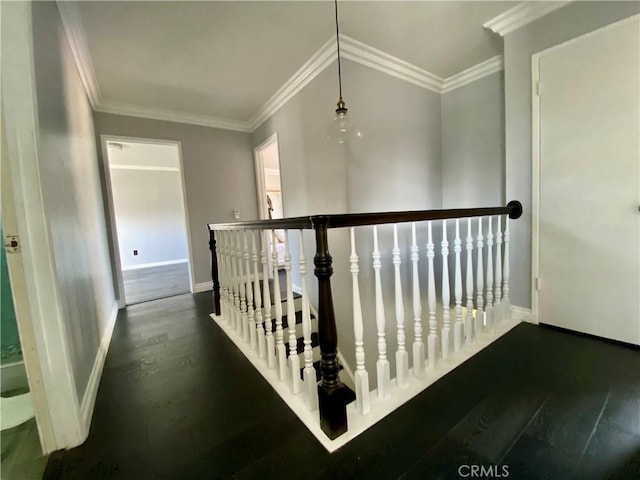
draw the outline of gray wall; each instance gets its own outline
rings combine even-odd
[[[278,132],[279,140],[282,184],[285,214],[289,216],[325,213],[363,212],[442,208],[441,124],[440,95],[350,61],[343,61],[343,83],[345,99],[355,122],[364,133],[364,138],[345,146],[325,142],[323,138],[333,115],[337,98],[337,76],[335,64],[326,69],[253,133],[253,145],[257,146],[274,132]],[[348,230],[330,231],[329,240],[334,269],[332,284],[338,329],[339,347],[350,365],[355,366]],[[366,352],[371,387],[375,389],[376,331],[374,311],[371,226],[357,229],[358,249],[360,256],[360,285],[362,297]],[[391,259],[390,228],[381,227],[382,272],[386,309],[389,359],[395,372],[395,317],[393,313],[393,273]],[[409,269],[403,267],[406,317],[411,319]],[[406,229],[402,229],[400,242],[404,263],[409,261],[409,247]],[[314,250],[313,235],[309,234],[305,243],[307,258],[311,260]],[[317,306],[316,281],[312,274],[310,281],[312,302]],[[411,326],[407,320],[407,345],[413,340]]]
[[[257,219],[257,209],[256,186],[251,139],[251,134],[199,126],[102,113],[94,113],[96,135],[115,135],[142,138],[180,141],[181,145],[193,259],[193,267],[196,284],[210,281],[210,257],[208,243],[207,223],[233,221],[233,209],[240,209],[242,220]]]
[[[55,261],[57,286],[68,343],[68,348],[78,399],[82,401],[99,346],[115,302],[111,273],[93,123],[92,112],[63,31],[55,2],[34,2],[32,6],[34,62],[35,66],[38,127],[38,151],[41,186]]]
[[[530,292],[531,284],[531,238],[532,160],[531,55],[578,36],[640,12],[640,4],[636,2],[573,2],[563,8],[505,36],[505,127],[506,149],[506,195],[507,199],[516,198],[523,202],[524,213],[522,218],[512,223],[511,286],[511,298],[513,304],[529,308],[531,304]]]
[[[501,71],[443,94],[442,99],[442,178],[443,208],[460,208],[503,205],[505,201],[504,186],[505,157],[504,150],[504,77]]]
[[[154,171],[111,169],[110,174],[114,207],[118,229],[118,239],[121,264],[122,269],[139,265],[160,262],[183,260],[188,258],[187,238],[185,228],[185,218],[180,173],[173,171]],[[133,255],[133,250],[137,250],[138,255]]]

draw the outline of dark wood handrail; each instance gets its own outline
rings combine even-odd
[[[522,215],[522,206],[519,201],[510,201],[506,206],[498,207],[454,209],[404,211],[365,213],[315,215],[304,217],[296,217],[281,219],[233,222],[228,223],[209,224],[209,230],[277,229],[314,229],[321,225],[325,228],[338,228],[396,223],[475,217],[499,215],[507,215],[514,220]]]

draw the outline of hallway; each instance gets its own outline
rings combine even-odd
[[[412,479],[460,478],[458,469],[463,465],[506,466],[511,479],[569,479],[640,478],[640,351],[524,323],[334,454],[328,454],[208,316],[211,310],[210,292],[193,295],[187,294],[131,306],[120,312],[105,365],[89,437],[81,447],[51,455],[44,479],[149,479],[153,478],[202,479],[220,478],[257,479],[313,478]]]

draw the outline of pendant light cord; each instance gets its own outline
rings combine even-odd
[[[340,100],[342,100],[341,70],[340,49],[339,35],[338,12],[338,7],[337,0],[334,0],[335,10],[336,37],[337,45],[337,54],[338,70],[339,88],[339,92]]]

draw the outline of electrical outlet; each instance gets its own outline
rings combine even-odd
[[[233,213],[234,213],[234,219],[239,220],[240,218],[240,211],[237,209],[235,209]]]
[[[134,250],[133,251],[133,255],[136,256],[138,255],[138,250],[136,249]]]

